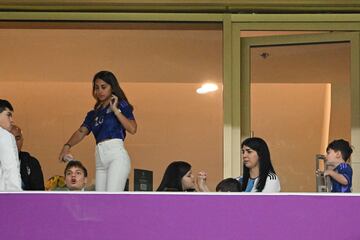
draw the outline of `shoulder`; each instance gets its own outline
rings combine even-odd
[[[281,191],[280,181],[278,176],[274,173],[269,173],[266,181],[265,186],[262,192],[266,192],[270,193],[279,192]]]
[[[95,114],[95,110],[93,109],[87,112],[87,116]]]
[[[352,169],[350,165],[346,163],[342,163],[340,164],[335,168],[340,172],[348,171],[352,171]]]
[[[135,118],[133,114],[133,107],[125,100],[121,100],[118,105],[119,107],[119,108],[126,117],[131,120],[134,120]]]
[[[26,152],[20,151],[19,155],[21,160],[25,159],[29,161],[34,163],[38,163],[38,160],[28,152]]]
[[[274,173],[270,172],[267,177],[267,182],[268,180],[273,181],[279,181],[279,180],[278,176]]]
[[[13,141],[14,139],[14,137],[11,133],[4,129],[0,127],[0,142],[6,142]]]
[[[10,132],[1,127],[0,128],[0,136],[3,138],[11,138],[11,136],[13,136]]]
[[[89,186],[85,186],[84,190],[82,191],[95,191],[95,185],[93,184]]]
[[[71,191],[66,187],[58,187],[56,188],[49,191]]]
[[[87,112],[85,120],[86,119],[87,120],[92,120],[90,119],[94,118],[95,113],[96,114],[95,110],[90,110],[92,111]]]
[[[126,108],[124,107],[129,107],[130,106],[128,102],[126,100],[122,100],[120,101],[119,102],[119,107]]]
[[[30,158],[31,157],[30,153],[22,151],[19,152],[20,157]]]
[[[345,163],[340,163],[338,166],[340,169],[351,168],[351,166],[349,164]]]

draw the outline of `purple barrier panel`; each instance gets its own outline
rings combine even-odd
[[[302,239],[353,240],[360,239],[360,196],[356,195],[339,196],[335,195],[256,195],[252,194],[222,195],[188,194],[179,195],[171,194],[96,194],[30,193],[24,194],[4,193],[0,195],[1,216],[0,229],[1,239],[143,239],[170,239],[174,240],[195,239],[262,239],[289,239],[293,240]]]

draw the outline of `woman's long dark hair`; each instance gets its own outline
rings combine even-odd
[[[243,141],[241,145],[241,149],[245,146],[246,146],[257,152],[257,154],[259,158],[258,162],[259,166],[259,179],[256,186],[256,190],[261,193],[265,186],[267,178],[270,173],[276,174],[271,162],[270,152],[268,147],[266,143],[263,139],[255,137],[251,137],[253,138],[248,138]],[[242,191],[245,191],[246,188],[250,177],[250,173],[249,168],[247,168],[244,164],[243,166],[243,172]]]
[[[111,86],[112,92],[112,93],[118,97],[119,102],[122,102],[120,101],[124,100],[129,104],[131,109],[133,110],[133,107],[128,100],[124,92],[121,88],[115,76],[112,72],[108,71],[101,71],[97,73],[96,73],[93,79],[93,95],[97,102],[96,103],[94,107],[96,110],[100,103],[96,97],[95,94],[95,82],[97,79],[101,79],[102,80]]]
[[[157,190],[158,191],[184,191],[187,190],[182,188],[182,179],[186,174],[188,172],[191,170],[191,166],[189,163],[182,161],[175,161],[171,163],[170,163],[165,172],[161,182]]]

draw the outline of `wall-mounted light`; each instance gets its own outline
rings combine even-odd
[[[204,94],[218,90],[218,86],[214,83],[206,83],[204,84],[199,88],[195,91],[199,94]]]

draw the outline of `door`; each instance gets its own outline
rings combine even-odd
[[[299,35],[246,37],[241,39],[241,100],[242,104],[241,113],[243,138],[251,135],[263,138],[269,146],[274,167],[281,180],[282,191],[289,192],[314,192],[316,188],[315,168],[316,164],[315,160],[316,154],[325,154],[326,148],[329,141],[341,138],[351,141],[353,145],[359,140],[355,134],[358,123],[358,98],[359,94],[358,81],[358,67],[358,60],[353,53],[358,45],[358,33],[320,33],[318,34],[303,34]]]

